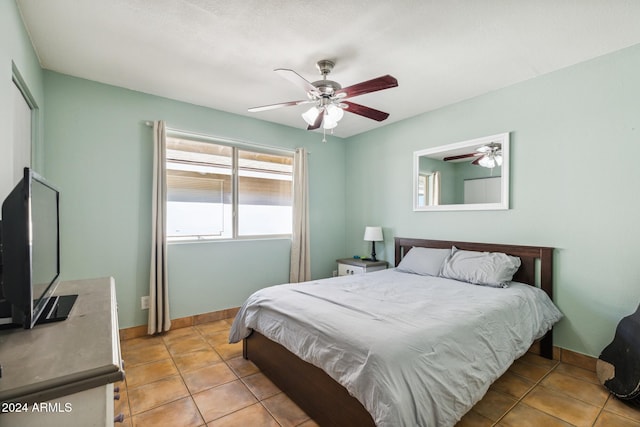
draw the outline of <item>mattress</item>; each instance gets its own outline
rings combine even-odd
[[[243,304],[231,328],[230,342],[237,342],[248,336],[253,329],[283,346],[302,359],[322,369],[360,401],[369,412],[378,426],[453,426],[486,392],[491,383],[504,373],[515,359],[524,354],[536,338],[541,337],[563,316],[546,294],[537,288],[512,281],[506,289],[474,285],[449,279],[405,273],[390,269],[361,275],[345,276],[302,283],[273,286],[256,292]]]

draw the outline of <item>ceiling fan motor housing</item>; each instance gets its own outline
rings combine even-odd
[[[340,84],[334,81],[323,79],[325,80],[319,80],[311,83],[316,87],[321,95],[324,97],[329,97],[333,95],[337,91],[342,88]]]
[[[316,63],[316,66],[320,72],[324,79],[313,82],[312,81],[312,85],[316,87],[323,98],[327,98],[332,96],[337,91],[343,87],[340,84],[334,81],[327,79],[327,75],[331,72],[335,65],[333,61],[324,59],[326,60],[321,60]]]

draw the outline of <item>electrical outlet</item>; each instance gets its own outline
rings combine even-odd
[[[141,298],[141,309],[149,309],[149,296],[144,296],[142,297]]]
[[[332,275],[333,273],[333,277],[337,277],[338,276],[338,272],[337,270],[333,270]]]

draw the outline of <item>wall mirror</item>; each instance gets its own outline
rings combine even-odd
[[[422,150],[414,152],[413,197],[414,211],[477,210],[504,210],[509,208],[509,133],[504,133]]]

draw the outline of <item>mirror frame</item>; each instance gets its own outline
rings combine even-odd
[[[510,148],[510,141],[509,132],[474,139],[425,149],[414,152],[413,183],[413,211],[458,211],[481,210],[509,210],[509,196]],[[501,168],[501,202],[495,203],[457,204],[422,206],[418,206],[419,159],[423,156],[446,153],[452,150],[457,150],[472,147],[476,147],[488,144],[491,142],[498,142],[502,144],[502,152],[503,162]]]

